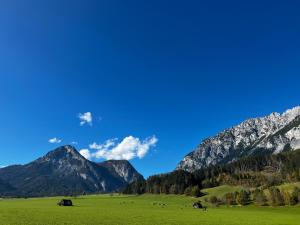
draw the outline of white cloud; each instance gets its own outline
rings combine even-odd
[[[0,169],[3,168],[7,167],[7,165],[0,165]]]
[[[50,139],[49,138],[48,142],[53,144],[57,144],[62,142],[62,140],[58,138],[55,137]]]
[[[137,150],[137,155],[139,158],[143,158],[148,152],[151,146],[155,146],[156,142],[157,144],[158,139],[154,136],[152,137],[150,137],[146,139],[140,144],[139,143],[139,148]]]
[[[78,116],[78,117],[80,120],[80,126],[84,126],[82,125],[87,124],[91,126],[92,126],[92,122],[93,118],[91,112],[87,112],[82,114],[80,113]]]
[[[79,151],[82,156],[89,160],[90,159],[92,158],[92,155],[91,155],[89,150],[87,149],[82,149]]]
[[[100,150],[98,149],[103,149],[107,150],[111,147],[115,145],[115,143],[118,139],[116,138],[114,139],[110,139],[106,140],[103,144],[98,144],[95,142],[89,145],[89,148],[91,149]]]
[[[137,157],[142,158],[147,154],[151,147],[155,146],[158,140],[155,136],[149,137],[141,141],[140,139],[132,136],[129,136],[124,138],[121,142],[117,143],[117,139],[110,139],[106,141],[102,144],[93,143],[89,145],[89,148],[97,151],[93,152],[89,151],[84,151],[83,154],[85,154],[92,158],[100,159],[101,158],[108,160],[113,159],[119,160],[123,159],[130,160]],[[83,149],[86,150],[88,149]]]

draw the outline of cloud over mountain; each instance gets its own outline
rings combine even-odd
[[[84,149],[79,152],[85,157],[91,159],[90,158],[112,160],[110,159],[120,160],[124,159],[126,160],[130,160],[134,158],[142,158],[149,152],[150,148],[155,146],[158,141],[158,139],[154,136],[149,137],[143,140],[132,136],[129,136],[124,138],[121,142],[117,143],[117,139],[110,139],[101,144],[93,143],[88,146],[92,150]]]
[[[89,150],[87,149],[81,149],[79,152],[82,156],[89,160],[89,158],[90,160],[92,156],[91,155]]]

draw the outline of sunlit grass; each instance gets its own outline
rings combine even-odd
[[[53,225],[57,224],[88,225],[106,224],[113,225],[140,224],[151,225],[181,224],[226,225],[280,225],[299,224],[300,218],[300,207],[277,207],[279,208],[250,206],[244,207],[229,207],[209,208],[207,212],[197,209],[192,209],[192,204],[196,199],[184,196],[162,195],[123,196],[96,195],[94,196],[84,196],[72,199],[75,207],[60,207],[55,204],[62,198],[60,198],[12,199],[4,199],[0,200],[0,225],[7,225],[25,224],[32,225]]]

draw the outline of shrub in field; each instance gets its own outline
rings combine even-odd
[[[200,186],[193,186],[191,187],[187,187],[184,192],[185,195],[190,196],[196,197],[200,197],[204,195],[201,191],[199,187]]]
[[[209,202],[215,206],[218,206],[220,204],[220,200],[215,196],[211,196],[209,199]]]
[[[185,195],[190,196],[191,196],[192,191],[192,187],[187,187],[184,192]]]
[[[267,205],[267,199],[266,195],[265,195],[263,190],[259,189],[256,189],[253,194],[253,200],[256,205],[263,206]]]
[[[193,186],[191,190],[191,195],[195,197],[199,197],[203,196],[203,194],[200,190],[199,186]]]
[[[270,198],[270,202],[272,206],[280,206],[284,205],[284,199],[279,189],[274,187],[270,187],[272,188],[269,188]]]
[[[250,199],[250,192],[245,190],[241,190],[238,194],[236,198],[237,203],[241,205],[245,205],[249,204],[251,200]]]
[[[295,187],[291,194],[291,200],[290,205],[295,205],[300,202],[300,189],[296,187]]]
[[[295,196],[297,203],[300,203],[300,188],[296,187],[295,189],[294,187],[293,194]]]
[[[223,202],[228,205],[235,205],[237,204],[236,199],[236,194],[234,193],[226,193],[223,197]]]
[[[283,196],[285,205],[290,205],[292,206],[297,204],[297,201],[296,200],[290,192],[286,191],[285,190],[282,194]]]

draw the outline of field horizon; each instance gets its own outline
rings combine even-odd
[[[277,207],[265,206],[261,207],[252,205],[244,206],[222,206],[216,207],[208,206],[207,212],[201,209],[193,209],[192,204],[200,199],[181,195],[162,195],[145,194],[137,196],[133,195],[111,194],[102,194],[100,195],[88,195],[69,198],[73,201],[74,206],[70,207],[61,207],[57,205],[58,201],[65,197],[53,197],[18,199],[0,199],[0,225],[54,225],[58,224],[87,225],[106,225],[113,224],[117,225],[136,224],[148,225],[159,224],[163,225],[182,224],[227,225],[254,225],[296,225],[300,218],[300,206],[285,206]]]

